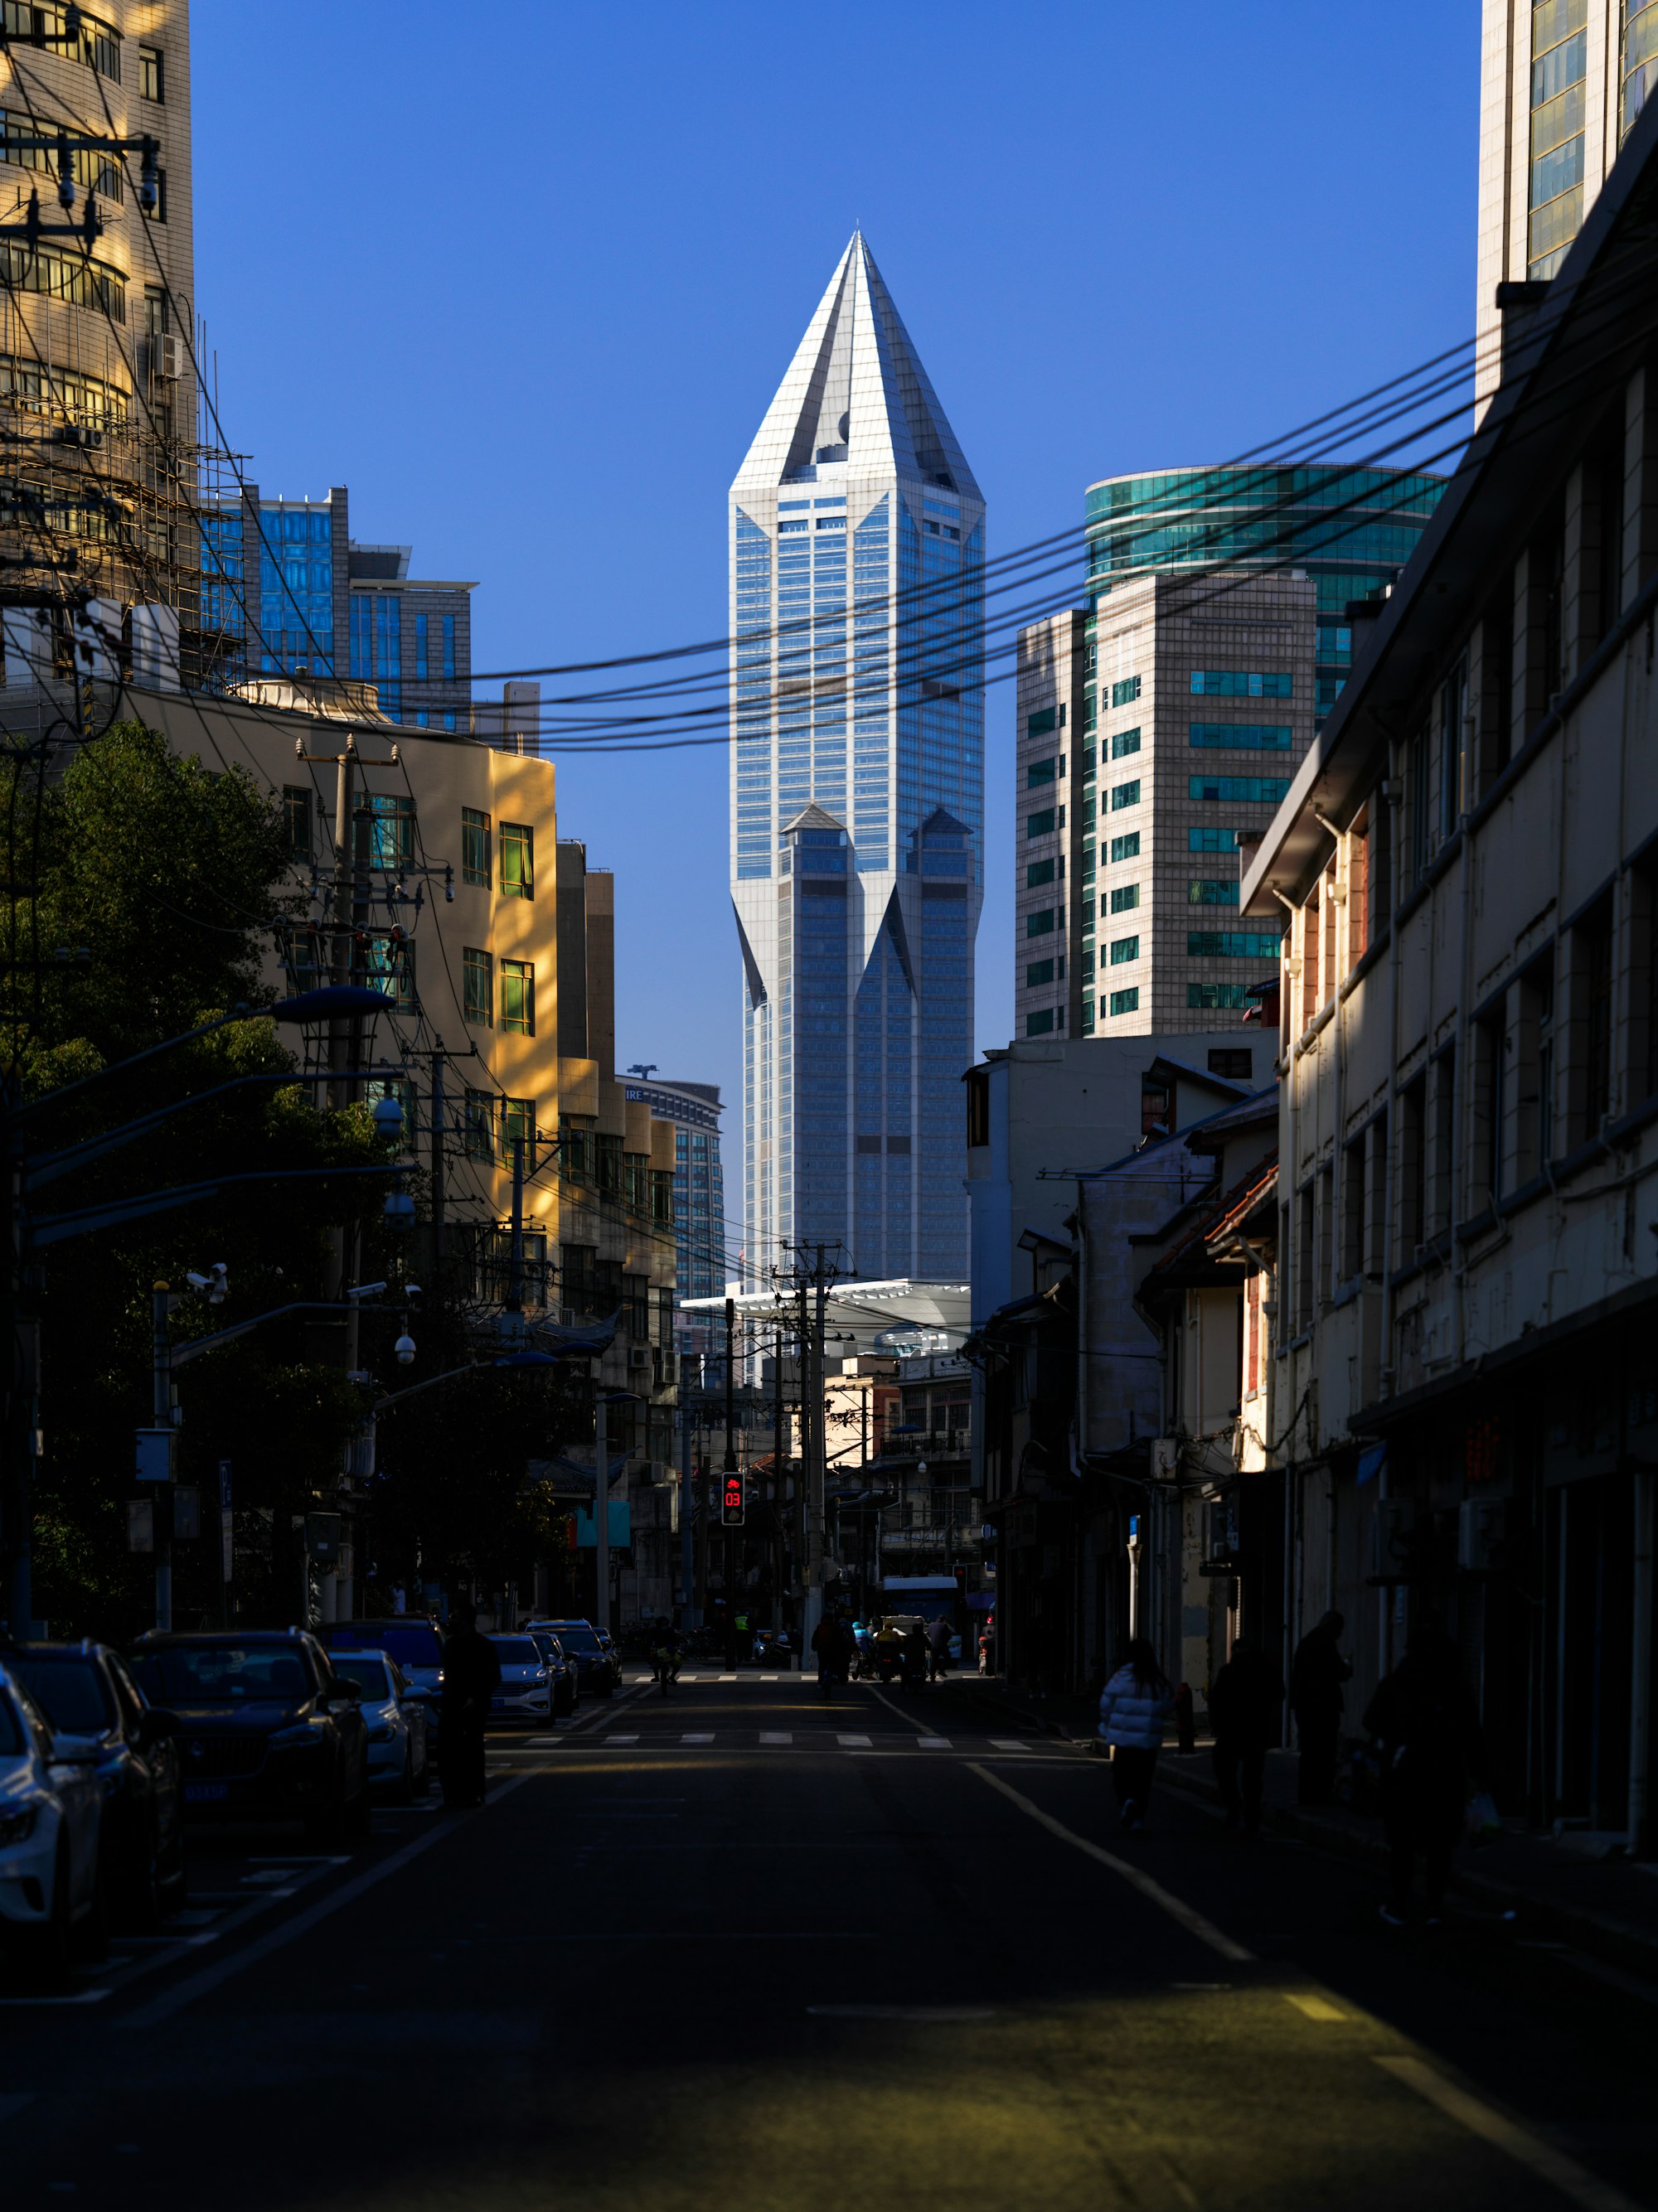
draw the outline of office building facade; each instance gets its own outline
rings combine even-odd
[[[1398,577],[1439,501],[1444,480],[1425,474],[1330,466],[1187,469],[1106,479],[1088,492],[1088,602],[1021,632],[1016,695],[1015,1036],[1137,1035],[1216,1030],[1249,1010],[1251,986],[1277,959],[1268,932],[1239,927],[1235,911],[1238,838],[1264,830],[1351,665],[1355,624]]]
[[[732,658],[731,883],[744,975],[744,1245],[748,1280],[758,1285],[793,1243],[823,1242],[865,1278],[960,1279],[967,1253],[959,1078],[971,1058],[974,935],[983,897],[983,501],[966,462],[861,234],[844,254],[731,489],[729,561]]]
[[[672,1122],[674,1132],[674,1213],[677,1263],[675,1276],[679,1300],[721,1296],[734,1271],[727,1255],[723,1175],[720,1139],[721,1097],[718,1085],[636,1078],[625,1081],[625,1097],[647,1104],[655,1121]],[[708,1316],[682,1317],[675,1334],[681,1350],[713,1350],[715,1327]]]
[[[413,579],[409,546],[356,543],[350,538],[348,489],[337,485],[320,500],[264,497],[256,483],[247,483],[240,497],[206,509],[201,526],[212,568],[208,604],[214,623],[226,641],[225,665],[257,689],[261,678],[373,684],[381,712],[393,720],[438,732],[465,733],[471,728],[470,597],[474,583]]]
[[[1542,283],[1552,277],[1658,78],[1658,0],[1484,0],[1483,20],[1478,265],[1477,388],[1482,405],[1500,381],[1503,314],[1498,287]],[[1508,304],[1525,306],[1525,295],[1508,295]]]

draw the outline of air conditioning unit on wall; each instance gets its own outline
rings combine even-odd
[[[628,1348],[628,1366],[631,1370],[649,1368],[651,1362],[651,1354],[649,1347],[637,1346]]]

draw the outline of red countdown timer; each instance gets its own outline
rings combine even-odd
[[[726,1526],[741,1526],[745,1519],[745,1504],[742,1476],[735,1473],[725,1475],[723,1481],[722,1501],[722,1524]]]

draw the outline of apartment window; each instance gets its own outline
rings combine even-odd
[[[1095,949],[1093,941],[1085,940],[1081,949],[1080,958],[1081,962],[1080,975],[1084,981],[1092,981],[1095,973]]]
[[[1465,801],[1464,768],[1467,729],[1468,669],[1466,654],[1441,689],[1441,716],[1439,839],[1448,840],[1455,830]]]
[[[1289,789],[1289,778],[1222,775],[1218,776],[1192,776],[1188,782],[1189,797],[1195,801],[1206,803],[1279,805]]]
[[[1137,934],[1125,937],[1111,941],[1109,950],[1109,962],[1111,965],[1125,964],[1138,959],[1140,951],[1140,940]]]
[[[1290,726],[1198,723],[1189,723],[1189,743],[1193,748],[1234,750],[1291,751],[1292,734]]]
[[[1187,953],[1190,957],[1247,958],[1259,963],[1277,959],[1281,951],[1281,938],[1272,932],[1234,931],[1191,931],[1187,937]]]
[[[1055,928],[1056,910],[1051,908],[1034,910],[1027,914],[1026,925],[1027,939],[1051,933]]]
[[[1333,1164],[1323,1167],[1317,1180],[1318,1205],[1317,1209],[1318,1281],[1320,1304],[1327,1305],[1333,1297],[1335,1285],[1335,1179]]]
[[[465,1093],[463,1105],[463,1149],[468,1158],[486,1161],[494,1159],[494,1102],[492,1093],[469,1087]]]
[[[1141,750],[1142,733],[1138,726],[1116,734],[1111,738],[1111,758],[1120,759],[1137,753]]]
[[[1387,1117],[1384,1112],[1372,1122],[1367,1133],[1365,1164],[1367,1224],[1367,1249],[1362,1262],[1369,1274],[1379,1278],[1387,1267],[1387,1240],[1390,1216],[1388,1176]]]
[[[1339,1274],[1341,1281],[1351,1280],[1362,1272],[1364,1261],[1364,1237],[1366,1217],[1365,1139],[1362,1136],[1344,1146],[1342,1156],[1341,1220]]]
[[[412,797],[380,793],[364,795],[356,809],[356,857],[358,866],[400,873],[414,859],[415,810]]]
[[[1136,883],[1114,888],[1110,894],[1110,910],[1112,915],[1137,908],[1139,904],[1140,886]]]
[[[424,612],[417,612],[415,618],[415,676],[418,680],[427,680],[430,672],[430,616]]]
[[[466,1020],[487,1027],[493,1025],[492,955],[486,950],[463,947],[463,1011]]]
[[[1192,827],[1188,829],[1188,853],[1192,854],[1235,854],[1237,832],[1234,830],[1215,827]]]
[[[1456,1171],[1459,1152],[1457,1139],[1457,1065],[1454,1049],[1447,1049],[1433,1063],[1432,1115],[1431,1178],[1428,1196],[1429,1234],[1448,1228],[1454,1218]]]
[[[535,1033],[534,970],[533,963],[503,958],[499,963],[500,981],[501,1026],[503,1031],[533,1036]]]
[[[1027,718],[1026,732],[1027,739],[1054,732],[1058,726],[1058,711],[1054,707],[1039,711]]]
[[[1027,763],[1027,787],[1031,789],[1055,781],[1056,762],[1055,756]]]
[[[1137,781],[1113,787],[1110,793],[1110,811],[1122,811],[1138,803],[1141,796],[1141,782]]]
[[[489,813],[471,808],[462,808],[462,879],[464,884],[488,889],[491,879],[491,822]]]
[[[1114,1016],[1137,1012],[1139,995],[1137,987],[1110,993],[1108,1002],[1109,1015]]]
[[[455,617],[451,613],[445,613],[442,617],[443,678],[452,684],[456,678]],[[454,718],[451,713],[444,717],[444,726],[448,729],[454,728]]]
[[[1419,1078],[1400,1093],[1399,1166],[1399,1264],[1409,1265],[1427,1237],[1427,1139],[1425,1078]]]
[[[1314,1183],[1309,1180],[1296,1194],[1296,1230],[1295,1309],[1297,1333],[1311,1328],[1314,1312],[1316,1231]]]
[[[1028,1013],[1026,1018],[1025,1034],[1028,1037],[1052,1033],[1055,1024],[1055,1016],[1051,1009]]]
[[[1051,983],[1054,979],[1054,962],[1052,957],[1027,964],[1025,981],[1027,988],[1033,988]]]
[[[1596,1136],[1612,1104],[1612,908],[1609,896],[1600,902],[1572,931],[1574,1058],[1576,1061],[1578,1102],[1570,1140],[1577,1144]]]
[[[533,1172],[535,1163],[536,1115],[534,1101],[504,1097],[501,1106],[501,1148],[503,1159],[510,1164],[513,1158],[515,1143],[522,1145],[523,1171],[527,1175]]]
[[[1056,826],[1056,811],[1050,808],[1027,817],[1027,836],[1029,840],[1053,833]]]
[[[1408,854],[1411,884],[1417,882],[1427,867],[1431,851],[1430,842],[1429,776],[1430,764],[1429,736],[1425,729],[1409,740],[1406,765],[1406,801],[1408,811]]]
[[[1475,1053],[1472,1144],[1473,1188],[1470,1194],[1470,1211],[1482,1205],[1495,1205],[1503,1194],[1508,1103],[1508,1045],[1504,1003],[1475,1024],[1473,1036]]]
[[[1051,858],[1027,864],[1027,888],[1030,889],[1050,884],[1055,880],[1056,866],[1054,860]]]
[[[1260,994],[1248,986],[1236,983],[1189,983],[1186,989],[1186,1005],[1190,1011],[1243,1010],[1255,1004]]]
[[[1141,848],[1140,832],[1135,831],[1112,838],[1110,847],[1110,860],[1114,864],[1139,857]]]
[[[1231,698],[1265,698],[1287,700],[1293,696],[1293,676],[1287,672],[1260,672],[1227,671],[1192,672],[1189,686],[1192,694]]]
[[[1112,684],[1111,693],[1111,703],[1114,709],[1138,700],[1141,696],[1142,680],[1138,674]]]
[[[156,104],[164,104],[166,96],[165,59],[164,50],[158,46],[141,45],[137,48],[138,64],[138,91],[141,97]]]
[[[1190,904],[1237,906],[1239,900],[1239,881],[1235,878],[1217,879],[1204,878],[1188,880],[1188,899]]]
[[[309,859],[313,853],[312,816],[312,792],[308,787],[284,786],[283,795],[283,823],[289,851],[297,858]]]
[[[500,894],[504,898],[534,899],[533,829],[531,825],[502,823],[499,832],[500,870]]]

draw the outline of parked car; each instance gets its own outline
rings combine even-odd
[[[46,1644],[17,1647],[7,1655],[12,1674],[42,1711],[52,1730],[58,1756],[86,1757],[94,1762],[104,1791],[102,1823],[104,1863],[112,1888],[110,1905],[117,1923],[150,1932],[166,1912],[183,1905],[186,1888],[181,1765],[174,1714],[149,1704],[115,1650],[88,1641],[75,1645]]]
[[[380,1650],[395,1662],[408,1683],[410,1695],[423,1701],[427,1711],[429,1749],[435,1754],[438,1731],[444,1633],[439,1626],[427,1615],[410,1613],[325,1625],[315,1632],[328,1651]]]
[[[100,1958],[107,1945],[101,1850],[104,1793],[94,1754],[88,1751],[64,1756],[45,1716],[5,1665],[0,1663],[0,1929],[9,1951],[27,1970],[50,1978],[61,1974],[75,1954]]]
[[[613,1650],[601,1642],[597,1631],[586,1620],[535,1620],[527,1624],[526,1633],[545,1629],[556,1635],[566,1657],[575,1662],[580,1692],[608,1698],[621,1683],[620,1663]]]
[[[126,1656],[145,1695],[178,1716],[186,1819],[301,1820],[314,1839],[332,1843],[367,1829],[369,1812],[367,1729],[358,1706],[359,1691],[334,1674],[325,1649],[309,1633],[292,1630],[147,1634]]]
[[[404,1804],[425,1793],[429,1786],[428,1708],[424,1699],[413,1694],[397,1662],[382,1650],[335,1650],[329,1653],[335,1674],[344,1681],[356,1684],[361,1693],[360,1709],[368,1733],[369,1778],[371,1785],[387,1787]]]
[[[550,1673],[534,1639],[527,1632],[512,1633],[500,1632],[489,1637],[501,1662],[502,1679],[491,1699],[491,1717],[496,1720],[513,1719],[532,1722],[549,1720],[552,1711]]]
[[[552,1708],[554,1717],[567,1717],[574,1712],[577,1700],[578,1678],[573,1662],[567,1658],[557,1637],[548,1629],[528,1631],[547,1668],[552,1695]]]

